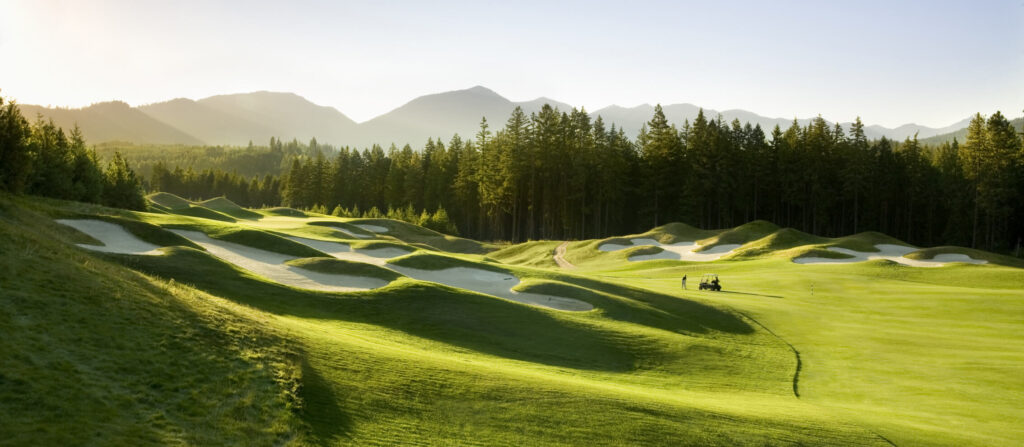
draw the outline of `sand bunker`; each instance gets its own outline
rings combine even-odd
[[[793,263],[804,264],[835,264],[861,262],[869,260],[883,259],[914,267],[940,267],[951,262],[959,262],[975,264],[986,264],[987,260],[974,259],[969,256],[961,254],[940,254],[929,260],[910,259],[904,256],[919,249],[911,247],[891,244],[876,244],[877,252],[863,252],[837,247],[827,247],[828,250],[848,255],[853,257],[840,259],[816,257],[802,257],[793,259]]]
[[[681,260],[685,261],[702,262],[714,261],[729,254],[741,245],[737,244],[725,244],[716,246],[701,252],[694,252],[701,246],[695,242],[679,242],[672,244],[663,244],[653,238],[632,238],[629,245],[610,243],[602,244],[597,248],[601,251],[610,252],[640,246],[654,246],[663,249],[659,253],[630,256],[629,261],[639,261],[661,259]]]
[[[385,286],[390,282],[378,278],[317,272],[283,264],[296,257],[259,249],[239,244],[214,239],[201,232],[185,230],[169,230],[190,240],[206,249],[209,253],[223,260],[279,283],[305,289],[342,292],[373,289]]]
[[[385,266],[388,259],[405,255],[411,252],[411,251],[393,247],[386,247],[371,249],[364,249],[354,250],[348,244],[293,236],[287,236],[288,239],[304,244],[310,247],[339,259],[372,264],[381,266]]]
[[[371,239],[375,237],[376,236],[370,235],[365,235],[352,233],[348,231],[335,227],[334,227],[336,231],[348,236],[348,237],[362,239]]]
[[[386,233],[390,230],[387,228],[382,226],[370,224],[352,224],[359,228],[370,232],[377,233]]]
[[[429,281],[499,297],[526,304],[559,310],[570,311],[587,311],[593,309],[592,305],[586,302],[570,298],[521,292],[510,290],[521,282],[513,275],[506,273],[500,273],[482,269],[463,267],[457,267],[438,270],[425,270],[388,264],[386,267],[410,277],[424,281]]]
[[[299,242],[340,259],[375,264],[418,280],[434,282],[499,297],[526,304],[566,311],[586,311],[594,308],[591,304],[576,299],[529,293],[522,293],[510,290],[521,282],[518,278],[509,274],[474,268],[459,267],[436,270],[427,270],[388,264],[387,259],[407,254],[408,251],[392,247],[364,250],[352,250],[348,244],[297,237],[288,237],[294,241]]]
[[[125,230],[122,226],[104,221],[92,219],[58,219],[56,222],[73,228],[101,242],[103,246],[87,244],[75,244],[80,247],[95,251],[121,254],[144,255],[158,255],[162,253],[159,246],[144,241]]]

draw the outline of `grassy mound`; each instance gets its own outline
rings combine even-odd
[[[213,227],[206,231],[209,237],[265,250],[302,258],[315,257],[327,257],[327,255],[306,245],[264,231],[228,226]]]
[[[238,219],[257,220],[264,216],[245,209],[224,197],[218,197],[201,202],[196,204],[207,208],[230,216]]]
[[[189,201],[174,194],[163,192],[157,192],[146,196],[146,199],[154,204],[169,210],[180,210],[189,208],[191,204]]]
[[[372,233],[345,222],[335,221],[312,221],[307,223],[307,225],[327,227],[333,227],[352,235],[371,237],[375,237],[376,236]],[[346,234],[341,238],[350,239],[351,237]]]
[[[779,231],[779,227],[773,223],[762,220],[756,220],[725,231],[721,232],[714,236],[697,241],[702,246],[694,251],[699,252],[712,248],[717,245],[728,244],[737,244],[742,245],[752,241],[758,240]]]
[[[788,250],[784,252],[786,256],[795,259],[806,257],[812,257],[830,259],[852,259],[854,256],[823,248],[813,247],[814,248],[801,247],[800,248]],[[893,263],[890,261],[882,260],[869,261],[874,262]]]
[[[709,238],[719,233],[719,231],[713,230],[704,230],[679,222],[673,222],[655,228],[641,236],[653,237],[663,243],[670,244],[678,242],[686,242]]]
[[[420,226],[401,221],[386,219],[359,219],[347,221],[350,224],[367,224],[380,226],[388,228],[388,232],[382,234],[410,244],[421,243],[442,251],[469,254],[483,254],[495,250],[495,246],[468,239],[458,237],[445,234]]]
[[[829,239],[816,236],[790,228],[783,228],[761,238],[746,244],[742,247],[740,252],[733,256],[734,259],[755,258],[770,256],[779,252],[787,251],[799,247],[810,245],[815,245],[827,243]],[[830,253],[837,254],[839,253],[827,251]]]
[[[557,266],[553,259],[554,251],[561,242],[557,241],[531,241],[505,247],[488,253],[488,257],[499,262],[507,264],[551,268],[556,268]]]
[[[877,252],[878,250],[874,245],[881,244],[887,244],[909,246],[911,245],[890,236],[877,232],[872,231],[870,232],[864,232],[853,235],[833,239],[829,246],[834,246],[862,252]]]
[[[1024,268],[1024,260],[975,249],[963,247],[949,246],[938,246],[940,247],[925,248],[905,255],[907,258],[919,260],[932,260],[936,255],[947,254],[960,254],[968,256],[974,259],[981,259],[993,264],[1001,265],[1020,268]]]
[[[296,353],[276,331],[261,324],[253,310],[175,283],[147,276],[72,247],[44,216],[21,209],[0,214],[0,283],[4,286],[0,304],[0,429],[5,445],[144,445],[165,444],[202,445],[269,445],[305,442],[307,428],[295,411],[303,406],[299,391],[304,369]]]
[[[500,273],[509,274],[508,270],[494,264],[473,262],[462,259],[429,252],[418,252],[391,260],[390,263],[395,265],[420,269],[425,270],[439,270],[458,267],[473,268],[487,270]]]
[[[360,242],[354,242],[349,245],[354,249],[369,250],[391,248],[402,250],[409,252],[416,251],[408,245],[399,243],[384,241],[362,241]]]
[[[200,206],[193,206],[186,209],[179,209],[171,211],[175,214],[187,216],[221,221],[226,222],[236,222],[236,219],[232,217],[210,209]]]
[[[660,247],[654,246],[640,246],[640,247],[623,250],[622,251],[627,258],[632,258],[637,256],[650,255],[654,255],[666,251]]]
[[[261,211],[266,214],[276,216],[299,217],[307,217],[307,214],[299,210],[293,208],[285,207],[275,207],[262,210]]]
[[[373,277],[387,281],[392,281],[403,276],[391,270],[367,263],[349,261],[333,258],[316,257],[318,258],[301,258],[288,261],[285,264],[317,272]]]

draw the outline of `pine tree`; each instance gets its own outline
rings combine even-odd
[[[140,181],[121,154],[117,151],[108,165],[106,172],[106,179],[103,189],[103,203],[108,206],[136,210],[146,210],[146,203],[142,193]]]
[[[30,176],[32,164],[29,142],[31,127],[27,120],[23,117],[17,105],[13,102],[4,103],[4,99],[0,96],[0,190],[4,190],[18,193],[24,190]]]

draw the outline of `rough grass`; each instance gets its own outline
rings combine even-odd
[[[207,208],[232,217],[239,219],[259,220],[263,215],[245,209],[224,197],[218,197],[197,203],[197,205]]]
[[[877,232],[863,232],[853,235],[834,239],[827,245],[845,248],[852,250],[863,252],[877,252],[879,251],[875,245],[880,244],[888,244],[910,246],[911,245],[890,236]]]
[[[326,257],[325,254],[306,245],[264,231],[227,226],[210,227],[206,233],[212,238],[288,255],[304,258],[313,257]]]
[[[388,281],[392,281],[403,276],[391,270],[375,265],[338,259],[331,257],[317,257],[315,258],[301,258],[288,261],[285,264],[309,270],[326,273],[340,274],[356,276],[365,276],[372,277]]]
[[[181,210],[189,208],[191,206],[191,202],[174,194],[163,192],[158,192],[146,196],[146,198],[149,202],[167,210]]]
[[[303,378],[298,351],[249,309],[181,285],[140,274],[106,259],[126,259],[108,255],[91,255],[71,247],[48,217],[19,208],[8,208],[0,216],[0,286],[0,421],[0,443],[14,445],[141,445],[164,444],[209,445],[289,445],[305,443],[308,430],[298,414],[302,407],[299,391]]]
[[[497,248],[492,244],[487,244],[472,240],[449,235],[406,222],[388,219],[355,219],[347,221],[350,224],[369,224],[381,226],[390,230],[377,236],[391,237],[409,244],[423,244],[438,250],[449,252],[471,254],[485,254]]]
[[[389,263],[396,265],[426,270],[438,270],[459,267],[474,268],[492,271],[500,273],[509,273],[509,270],[501,267],[497,265],[485,262],[475,262],[464,259],[431,252],[422,252],[417,252],[390,260]]]
[[[274,207],[261,210],[264,214],[269,215],[279,216],[294,217],[307,217],[307,214],[299,210],[293,208],[285,207]]]
[[[766,236],[743,245],[736,254],[731,257],[735,260],[740,259],[758,258],[769,256],[795,248],[810,245],[815,245],[827,243],[829,239],[816,236],[790,228],[782,228]],[[838,253],[824,250],[833,255],[840,254]]]
[[[761,239],[779,231],[779,227],[772,223],[761,220],[756,220],[728,230],[723,231],[711,237],[696,241],[702,246],[695,251],[700,252],[718,245],[727,244],[737,244],[741,245]]]
[[[175,210],[171,211],[175,214],[227,222],[236,222],[236,219],[228,215],[200,206],[193,206],[186,209]]]
[[[554,262],[553,257],[555,250],[561,243],[560,241],[531,241],[505,247],[488,253],[488,258],[506,264],[552,268],[556,268],[557,264]]]

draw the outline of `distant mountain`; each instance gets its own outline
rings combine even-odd
[[[445,142],[456,132],[466,139],[471,139],[478,129],[482,117],[486,116],[491,126],[492,130],[502,126],[514,107],[511,101],[482,86],[477,86],[470,89],[446,92],[419,97],[387,113],[360,124],[361,132],[360,139],[356,141],[356,146],[365,146],[374,143],[386,144],[393,142],[400,146],[408,143],[418,147],[430,137],[442,137]]]
[[[250,141],[265,142],[272,136],[286,140],[297,139],[305,142],[314,137],[323,142],[340,142],[355,138],[358,124],[334,108],[317,105],[295,94],[260,91],[251,93],[213,96],[196,101],[180,99],[143,106],[138,109],[152,116],[187,132],[208,144],[237,145]]]
[[[955,138],[958,142],[962,143],[966,140],[967,132],[966,126],[969,124],[970,118],[964,122],[962,127],[954,131],[945,133],[920,140],[922,143],[930,145],[939,145],[945,142],[952,142]],[[1018,133],[1024,133],[1024,118],[1011,119],[1012,126],[1016,129]]]
[[[264,91],[216,96],[195,100],[181,98],[133,108],[122,102],[101,103],[81,109],[56,109],[22,105],[23,113],[31,119],[38,113],[51,117],[62,127],[70,127],[77,121],[88,139],[94,143],[116,140],[144,143],[243,145],[250,141],[263,144],[273,137],[286,140],[297,139],[304,142],[315,137],[319,142],[363,148],[375,143],[386,147],[390,144],[420,146],[429,138],[439,138],[446,142],[456,132],[466,139],[472,139],[478,130],[481,117],[487,117],[492,130],[501,129],[515,106],[521,106],[527,115],[539,111],[544,104],[550,104],[562,111],[571,111],[571,105],[543,97],[528,101],[514,102],[483,86],[428,95],[416,98],[400,107],[363,123],[356,123],[334,108],[317,105],[295,94]],[[594,118],[601,116],[609,129],[613,123],[633,139],[653,114],[655,106],[644,104],[630,108],[613,105],[589,113]],[[936,128],[910,124],[891,129],[875,125],[865,126],[865,134],[872,139],[883,137],[899,140],[918,134],[921,139],[955,133],[967,126],[969,118],[949,126]],[[726,123],[737,119],[742,123],[759,124],[768,135],[776,125],[786,129],[793,123],[793,118],[771,118],[741,109],[719,111],[704,108],[707,119],[717,119],[719,114]],[[666,104],[663,109],[669,122],[681,126],[686,120],[693,121],[701,109],[697,104]],[[802,117],[796,121],[805,126],[811,119]],[[846,130],[850,123],[841,123]]]
[[[388,144],[393,142],[400,146],[408,143],[415,147],[421,145],[429,138],[440,138],[446,143],[454,133],[466,139],[472,139],[478,131],[482,116],[486,117],[492,132],[504,126],[514,108],[519,105],[527,115],[537,112],[547,103],[565,112],[573,109],[570,105],[542,97],[531,101],[513,102],[482,86],[476,86],[469,89],[446,92],[419,97],[396,109],[361,124],[360,138],[354,144],[360,147],[375,143]]]
[[[649,121],[654,112],[654,106],[646,104],[630,108],[613,105],[590,113],[592,117],[602,116],[605,122],[615,122],[619,128],[623,128],[628,136],[635,137],[643,124]],[[901,141],[918,131],[920,139],[964,128],[970,120],[968,118],[950,126],[939,128],[931,128],[914,124],[908,124],[892,129],[877,125],[865,126],[865,134],[870,139],[885,137]],[[784,130],[792,124],[793,119],[765,117],[749,111],[738,109],[720,111],[704,108],[704,112],[706,119],[713,120],[720,115],[725,122],[729,123],[737,119],[743,124],[760,125],[766,134],[770,134],[773,128],[777,125]],[[691,104],[669,104],[662,107],[669,122],[680,126],[687,120],[691,122],[696,118],[701,107]],[[810,118],[796,119],[800,125],[804,126],[811,122]],[[852,123],[847,122],[840,125],[847,131]]]
[[[114,101],[94,104],[80,109],[52,108],[30,105],[19,105],[21,112],[28,120],[33,121],[40,115],[53,120],[60,127],[69,130],[77,123],[88,142],[121,141],[196,145],[204,142],[187,133],[149,115],[120,101]]]

